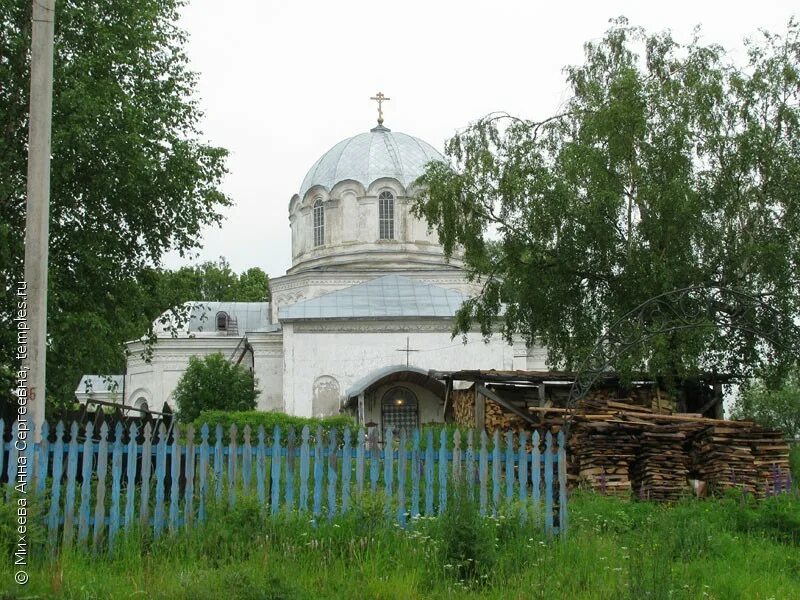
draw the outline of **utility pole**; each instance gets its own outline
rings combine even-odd
[[[51,138],[55,0],[32,0],[31,78],[30,91],[29,136],[24,271],[27,296],[27,322],[29,333],[26,356],[22,367],[28,369],[28,400],[27,405],[28,419],[36,428],[34,442],[39,440],[45,414],[48,258]]]

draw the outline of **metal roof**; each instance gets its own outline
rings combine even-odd
[[[81,379],[76,390],[77,394],[90,393],[95,393],[122,392],[124,376],[120,375],[84,375]]]
[[[235,319],[238,335],[243,335],[248,332],[263,331],[270,331],[276,328],[270,323],[269,302],[228,302],[195,301],[186,303],[177,310],[188,320],[178,330],[185,333],[216,332],[215,316],[220,312],[226,312],[231,319]],[[172,311],[167,311],[156,321],[157,329],[163,333],[170,332],[170,323],[174,322]],[[166,319],[167,323],[161,323],[162,319]]]
[[[432,160],[445,161],[444,157],[428,143],[418,138],[402,133],[394,132],[382,126],[378,126],[370,131],[342,140],[320,157],[309,170],[302,183],[299,194],[302,199],[310,188],[320,185],[329,190],[336,184],[345,180],[354,180],[368,186],[377,179],[385,177],[394,178],[406,188],[423,174],[425,165]]]
[[[397,275],[387,275],[279,309],[279,320],[362,318],[421,317],[452,317],[467,297],[456,291],[421,282]]]
[[[443,393],[445,386],[439,380],[429,376],[428,371],[412,365],[404,365],[392,365],[383,367],[376,370],[356,382],[348,388],[345,394],[346,399],[352,398],[387,380],[398,381],[408,381],[412,382],[435,389],[439,393]]]

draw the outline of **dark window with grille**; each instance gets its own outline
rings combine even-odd
[[[382,425],[384,430],[390,426],[395,432],[404,429],[410,431],[418,426],[418,404],[417,399],[413,392],[404,387],[397,387],[390,390],[383,396],[382,403]]]
[[[394,197],[391,192],[384,191],[379,194],[379,235],[380,239],[394,239],[395,235],[394,230],[395,219],[394,202]]]
[[[314,246],[320,246],[324,244],[325,233],[324,232],[325,225],[324,220],[324,208],[321,199],[317,199],[313,208],[313,224]]]
[[[229,319],[228,313],[221,311],[216,314],[216,327],[217,331],[227,331],[228,327]]]

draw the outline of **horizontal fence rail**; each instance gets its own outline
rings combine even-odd
[[[362,494],[382,494],[388,517],[405,526],[409,519],[436,516],[444,511],[456,485],[461,485],[479,505],[482,516],[515,509],[522,519],[537,519],[549,536],[567,531],[566,451],[563,433],[504,433],[468,432],[427,429],[395,432],[387,428],[381,441],[376,428],[315,430],[274,427],[273,431],[215,427],[213,435],[206,424],[198,431],[191,425],[168,432],[163,423],[154,431],[148,422],[141,430],[135,423],[126,428],[119,421],[112,431],[105,422],[96,432],[90,422],[84,428],[59,422],[52,432],[46,423],[39,443],[18,444],[18,422],[0,453],[0,471],[6,475],[5,501],[10,501],[24,480],[24,493],[44,499],[49,540],[53,546],[76,544],[112,549],[119,533],[136,527],[152,529],[154,537],[206,520],[210,502],[235,504],[241,495],[254,495],[269,514],[297,511],[316,519],[332,519],[348,511]],[[5,422],[0,419],[0,440],[5,440]]]

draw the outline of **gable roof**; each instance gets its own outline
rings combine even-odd
[[[278,309],[280,321],[315,319],[378,318],[453,317],[467,297],[456,291],[425,283],[397,275],[388,275]]]

